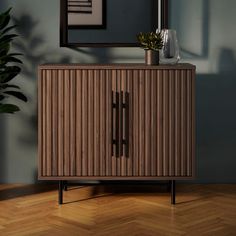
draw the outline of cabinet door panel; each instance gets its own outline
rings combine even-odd
[[[39,175],[47,177],[54,176],[79,176],[86,176],[90,177],[111,175],[111,123],[111,81],[108,73],[104,70],[42,70],[41,73],[39,96],[40,103],[39,111],[41,111],[39,115],[40,124],[39,137],[40,168]]]
[[[120,72],[121,76],[116,77],[117,80],[114,89],[119,92],[124,91],[128,92],[129,96],[129,136],[129,156],[121,155],[119,159],[121,163],[118,167],[122,173],[126,173],[126,176],[142,176],[147,177],[156,176],[160,177],[179,176],[192,176],[194,152],[193,153],[194,141],[194,128],[194,96],[193,92],[194,86],[194,75],[192,70],[129,70],[126,72]]]
[[[156,145],[152,144],[156,139],[156,133],[153,128],[157,124],[155,119],[156,114],[153,110],[156,106],[156,99],[154,102],[153,97],[156,98],[156,91],[153,87],[156,77],[155,71],[145,70],[129,70],[125,71],[121,71],[120,83],[121,87],[115,89],[120,93],[123,92],[128,94],[129,103],[128,110],[129,123],[128,128],[129,132],[129,154],[125,156],[125,150],[123,150],[123,155],[120,156],[121,166],[121,172],[128,176],[156,176],[156,151],[154,151]]]

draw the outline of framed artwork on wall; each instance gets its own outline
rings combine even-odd
[[[168,28],[168,4],[169,0],[60,0],[60,46],[63,47],[139,47],[136,35],[140,32],[145,32],[156,31],[156,29],[164,28]]]
[[[105,29],[106,27],[106,0],[62,0],[64,1],[63,5],[67,8],[63,10],[65,10],[68,23],[68,29],[100,29],[98,28]]]

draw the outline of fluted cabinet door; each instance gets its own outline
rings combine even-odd
[[[194,129],[195,125],[194,116],[195,107],[194,88],[195,78],[194,71],[190,69],[177,69],[159,70],[143,69],[141,70],[134,70],[126,71],[127,80],[122,81],[124,89],[129,93],[130,104],[129,108],[130,116],[130,138],[129,142],[130,150],[129,156],[126,157],[126,172],[128,176],[161,177],[193,177],[195,150],[195,137]]]
[[[39,91],[39,156],[39,175],[43,177],[48,176],[70,177],[77,176],[90,176],[88,177],[111,175],[111,110],[112,106],[111,89],[111,81],[108,76],[108,72],[104,70],[50,70],[40,70]]]

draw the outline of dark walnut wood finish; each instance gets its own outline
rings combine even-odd
[[[146,66],[142,64],[119,64],[99,65],[95,64],[87,65],[75,64],[63,65],[39,65],[38,95],[39,99],[39,133],[38,137],[39,143],[38,153],[39,167],[39,179],[44,180],[124,180],[166,180],[189,179],[194,178],[195,141],[195,66],[188,64],[181,64],[173,66]]]

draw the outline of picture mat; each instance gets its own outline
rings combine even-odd
[[[93,0],[92,5],[92,14],[74,13],[68,13],[68,24],[69,26],[78,25],[102,25],[103,21],[103,11],[102,0]]]

